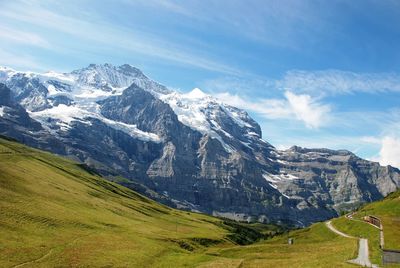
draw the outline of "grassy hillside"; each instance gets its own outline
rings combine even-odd
[[[293,231],[286,235],[277,236],[270,240],[243,247],[234,247],[218,250],[216,255],[228,258],[240,258],[242,261],[242,267],[354,267],[356,266],[345,262],[357,257],[358,249],[358,240],[354,239],[341,237],[328,230],[324,223],[317,223],[308,228]],[[354,220],[350,220],[345,217],[342,217],[332,220],[332,224],[341,231],[352,236],[368,238],[369,242],[370,258],[372,262],[381,266],[382,255],[379,245],[379,230],[361,220],[364,215],[374,215],[380,217],[384,226],[385,244],[385,248],[400,249],[400,191],[391,194],[382,200],[368,204],[363,207],[353,215]],[[293,237],[295,242],[294,245],[287,245],[287,237]],[[400,265],[393,264],[387,267],[400,267]]]
[[[369,239],[369,244],[370,258],[373,263],[381,265],[382,263],[382,252],[379,246],[380,244],[380,240],[379,229],[368,224],[362,220],[365,215],[373,215],[378,217],[381,219],[383,226],[385,243],[384,248],[400,250],[400,190],[389,195],[380,201],[371,203],[364,206],[353,214],[353,220],[348,219],[344,216],[332,221],[333,225],[338,229],[343,232],[356,237],[363,237]]]
[[[337,229],[349,235],[356,237],[368,238],[368,243],[370,258],[371,262],[375,264],[381,264],[382,254],[379,245],[380,238],[378,229],[362,221],[358,221],[350,220],[344,217],[332,220],[333,226]]]
[[[357,240],[340,237],[329,230],[324,223],[315,224],[308,228],[297,230],[246,246],[238,245],[251,243],[262,237],[268,237],[269,232],[280,232],[279,228],[257,224],[251,225],[241,224],[204,215],[176,210],[161,205],[117,184],[104,180],[85,167],[72,161],[0,138],[0,267],[225,267],[352,267],[346,261],[355,257],[357,253]],[[394,228],[388,228],[388,234],[397,234],[394,215],[399,215],[396,196],[392,205],[376,203],[362,209],[375,209],[374,214],[378,216],[385,216]],[[287,245],[287,237],[294,237],[294,245]],[[387,206],[394,206],[395,212]],[[391,241],[394,245],[399,241]]]
[[[381,201],[374,202],[366,205],[359,210],[353,217],[361,219],[364,215],[374,215],[380,218],[382,222],[384,229],[385,243],[384,247],[390,249],[396,249],[400,250],[400,190],[389,195]]]
[[[69,160],[23,146],[0,138],[0,267],[8,267],[27,262],[25,267],[44,266],[50,267],[59,266],[135,267],[182,266],[221,258],[204,254],[205,249],[211,245],[231,246],[237,243],[249,243],[259,238],[262,234],[254,229],[235,223],[199,214],[175,210],[158,204],[128,189],[89,173],[83,166]]]
[[[349,239],[336,235],[327,228],[324,223],[317,223],[308,228],[292,231],[288,234],[277,236],[272,239],[247,246],[226,248],[222,249],[210,249],[209,251],[215,250],[213,253],[218,256],[239,260],[240,267],[336,267],[355,267],[345,262],[355,257],[357,252],[357,241],[353,239]],[[294,245],[288,245],[287,241],[288,236],[294,238]],[[212,267],[218,261],[211,261],[207,267]]]

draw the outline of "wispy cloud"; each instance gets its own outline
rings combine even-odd
[[[251,74],[250,77],[228,76],[211,79],[202,82],[199,86],[213,92],[228,92],[236,94],[243,95],[255,92],[258,94],[262,93],[266,95],[269,93],[275,94],[277,89],[276,84],[276,80],[273,79],[257,77]]]
[[[46,7],[34,2],[35,4],[24,3],[27,5],[11,5],[0,10],[0,17],[6,18],[10,20],[17,21],[45,29],[55,30],[59,34],[67,35],[78,38],[81,42],[84,40],[88,42],[92,41],[97,46],[102,46],[108,48],[123,49],[126,53],[133,52],[144,55],[159,58],[173,62],[212,71],[228,74],[239,75],[241,71],[230,65],[225,64],[213,59],[206,53],[168,41],[150,33],[104,22],[93,15],[87,14],[85,16],[73,13],[68,15]],[[36,43],[40,43],[41,39],[36,39]],[[33,39],[33,34],[30,39]]]
[[[132,6],[138,5],[138,4],[146,6],[150,6],[148,7],[153,8],[163,9],[169,12],[177,14],[186,16],[192,18],[197,18],[196,13],[193,8],[188,8],[184,6],[184,2],[178,3],[168,0],[138,0],[134,2],[133,2],[129,0],[124,0],[122,1]]]
[[[400,74],[396,73],[359,73],[344,71],[334,70],[308,71],[294,70],[286,73],[283,78],[277,82],[277,87],[283,89],[289,89],[297,92],[322,95],[328,95],[347,94],[357,92],[365,92],[369,93],[376,92],[393,91],[400,92]]]
[[[299,94],[304,94],[312,96],[319,99],[337,95],[353,94],[358,92],[367,93],[400,92],[400,73],[360,73],[337,70],[321,70],[317,71],[289,70],[280,78],[274,79],[266,77],[262,78],[254,75],[242,76],[243,77],[233,76],[221,77],[205,81],[200,85],[216,92],[244,92],[249,94],[253,92],[261,92],[265,95],[273,95],[283,91],[290,91]]]
[[[164,0],[149,0],[134,2],[154,8],[163,9],[168,12],[183,16],[191,20],[196,20],[205,24],[209,23],[227,33],[238,35],[247,39],[276,46],[295,48],[300,44],[315,37],[316,31],[320,34],[324,33],[323,29],[325,25],[317,9],[305,1],[283,0],[278,1],[274,0],[266,1],[261,4],[259,0],[239,1],[241,0],[221,1],[216,0],[204,1],[194,1],[190,0],[186,1]]]
[[[303,121],[307,127],[312,128],[318,128],[323,125],[328,123],[329,119],[329,115],[331,108],[329,105],[320,103],[308,95],[297,95],[291,92],[285,92],[285,96],[292,111],[292,114],[294,114],[298,120]]]
[[[19,30],[4,26],[0,25],[0,39],[4,42],[10,41],[11,42],[20,44],[31,45],[40,47],[45,48],[49,48],[50,46],[48,42],[43,38],[40,36],[36,34],[24,31]]]
[[[40,61],[33,57],[22,52],[20,53],[14,53],[7,51],[4,50],[0,48],[0,66],[6,66],[11,67],[22,70],[30,70],[34,69],[39,70],[45,70],[44,66],[40,63]]]
[[[227,92],[214,94],[215,97],[228,104],[250,111],[254,112],[267,119],[275,119],[298,120],[304,123],[307,128],[318,128],[327,124],[330,120],[331,114],[330,116],[331,107],[326,104],[322,104],[308,95],[297,95],[291,92],[287,91],[284,95],[285,98],[279,99],[263,99],[256,101],[250,101],[245,98],[238,95],[233,95]]]

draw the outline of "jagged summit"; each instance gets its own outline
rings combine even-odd
[[[106,62],[105,64],[90,64],[88,67],[76,70],[71,72],[78,84],[99,88],[106,91],[111,91],[116,88],[125,88],[129,86],[134,83],[139,86],[143,86],[145,84],[151,84],[151,90],[158,93],[163,93],[167,91],[166,88],[151,80],[146,76],[137,68],[133,67],[132,65],[126,64],[119,66],[115,66]]]
[[[129,64],[125,64],[118,66],[108,63],[100,64],[96,64],[92,63],[87,66],[87,67],[75,70],[70,73],[74,74],[78,74],[79,75],[83,73],[95,73],[99,75],[102,75],[109,80],[112,80],[106,75],[118,75],[116,74],[124,75],[128,77],[134,77],[150,79],[146,76],[145,76],[141,70]]]

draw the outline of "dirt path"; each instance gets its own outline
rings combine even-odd
[[[360,265],[364,267],[368,267],[377,268],[378,266],[371,263],[369,259],[369,257],[368,240],[364,238],[360,238],[359,241],[359,246],[358,255],[356,259],[350,260],[348,262]],[[338,230],[334,227],[332,225],[331,221],[327,221],[329,222],[326,222],[326,226],[332,231],[337,234],[347,238],[356,238],[354,237],[346,234]]]
[[[334,227],[332,226],[331,221],[327,221],[329,222],[326,222],[326,226],[332,231],[341,236],[348,238],[355,238],[353,237],[348,235],[342,232],[341,232]]]
[[[38,262],[44,259],[50,255],[52,253],[53,249],[50,249],[46,254],[41,257],[40,258],[29,261],[19,264],[15,266],[12,267],[15,268],[16,268],[24,266],[30,264],[37,262]]]
[[[13,266],[11,267],[13,268],[17,268],[22,267],[26,265],[41,261],[48,257],[52,253],[55,248],[51,248],[46,254],[39,258],[33,260],[18,264],[19,265]],[[80,239],[84,237],[86,237],[92,234],[92,233],[82,236],[79,236],[75,238],[75,239],[65,244],[65,246],[68,246],[73,244],[79,240]]]

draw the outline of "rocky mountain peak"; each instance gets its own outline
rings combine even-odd
[[[16,73],[16,71],[8,67],[0,66],[0,81],[4,81],[11,75]]]
[[[85,68],[73,71],[71,74],[75,76],[76,80],[79,84],[94,87],[99,88],[106,91],[112,91],[113,88],[127,87],[132,81],[133,76],[129,73],[125,72],[125,73],[120,72],[117,67],[107,63],[105,64],[91,64]]]
[[[0,83],[0,105],[4,105],[8,106],[10,104],[11,98],[11,92],[4,83]]]
[[[87,67],[80,69],[72,71],[73,74],[92,73],[97,73],[98,75],[111,74],[122,74],[131,77],[135,77],[146,78],[148,79],[143,73],[141,70],[129,64],[125,64],[118,66],[108,63],[100,64],[96,64],[92,63],[87,66]]]
[[[132,65],[126,64],[115,66],[106,62],[105,64],[91,64],[85,68],[76,70],[71,73],[78,85],[87,86],[105,91],[111,92],[116,89],[126,88],[135,83],[138,86],[155,94],[161,94],[170,93],[171,91],[144,75],[142,71]]]

